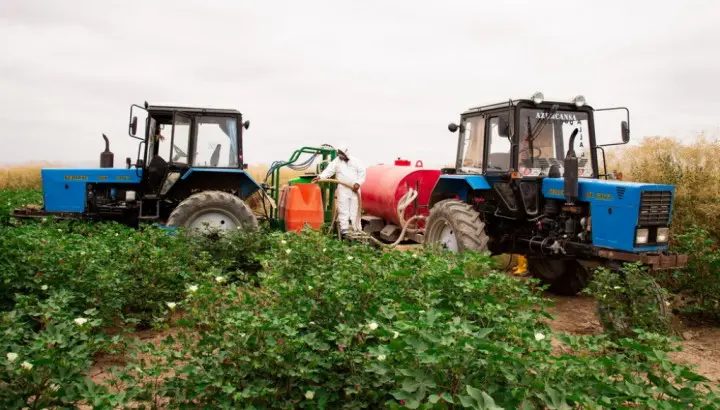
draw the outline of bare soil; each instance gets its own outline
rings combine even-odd
[[[670,357],[677,362],[694,367],[694,371],[708,378],[714,383],[720,383],[720,328],[712,327],[693,327],[680,324],[680,332],[684,340],[679,343],[683,351],[669,353]],[[562,332],[577,335],[586,335],[601,334],[603,330],[596,313],[596,304],[593,298],[587,296],[565,297],[547,295],[554,300],[554,305],[547,311],[553,316],[553,320],[548,320],[548,325],[556,332]]]

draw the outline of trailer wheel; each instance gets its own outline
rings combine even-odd
[[[191,233],[197,233],[208,236],[216,236],[231,230],[237,229],[254,230],[258,227],[258,221],[250,208],[239,198],[229,193],[218,191],[204,191],[192,195],[181,202],[172,212],[167,221],[167,226],[183,227]]]
[[[485,232],[485,223],[481,221],[479,213],[469,205],[454,199],[447,199],[439,202],[432,207],[427,223],[424,244],[428,246],[438,245],[453,252],[471,251],[478,252],[487,251],[489,238]]]
[[[550,285],[548,289],[551,293],[564,296],[575,296],[587,286],[591,278],[591,273],[579,262],[575,260],[567,260],[540,258],[528,258],[528,268],[532,276],[540,280],[544,284]]]

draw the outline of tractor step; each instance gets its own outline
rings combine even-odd
[[[149,199],[146,196],[143,201],[140,201],[140,205],[138,217],[139,220],[150,220],[159,219],[160,215],[160,201],[155,200],[155,214],[153,215],[144,215],[143,212],[143,206],[145,202],[145,199]]]

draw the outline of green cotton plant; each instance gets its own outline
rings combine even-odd
[[[17,227],[0,227],[0,247],[5,255],[0,261],[0,307],[6,310],[12,308],[18,294],[43,296],[48,290],[66,289],[72,293],[71,308],[80,311],[95,306],[100,316],[108,325],[115,323],[136,323],[142,327],[150,327],[154,316],[162,316],[167,302],[173,302],[184,293],[186,285],[200,275],[213,275],[213,265],[208,254],[189,246],[182,238],[169,236],[164,230],[150,228],[140,231],[112,223],[91,225],[87,224],[48,221],[41,223],[23,224]]]
[[[488,257],[470,253],[456,255],[439,252],[384,251],[330,240],[313,231],[301,234],[272,234],[270,250],[257,256],[264,268],[257,275],[259,283],[203,281],[183,301],[182,330],[159,345],[144,345],[143,358],[116,372],[126,388],[124,400],[152,404],[162,402],[170,408],[483,408],[618,408],[631,404],[647,408],[681,408],[719,405],[718,397],[702,388],[705,379],[670,361],[665,352],[671,350],[669,339],[641,331],[636,339],[610,339],[604,336],[582,337],[554,335],[542,321],[546,299],[516,278],[492,271]],[[574,353],[555,353],[550,340],[555,337]]]
[[[594,296],[598,304],[599,316],[606,333],[614,337],[626,337],[634,335],[638,329],[667,335],[672,333],[671,317],[669,310],[669,292],[665,289],[658,285],[654,277],[647,273],[647,268],[638,263],[626,263],[618,269],[612,269],[601,267],[596,270],[592,281],[585,291],[586,294]]]
[[[43,408],[74,405],[87,399],[77,388],[90,382],[85,372],[90,368],[92,355],[104,344],[105,339],[96,331],[101,324],[95,309],[90,309],[77,316],[69,313],[72,296],[68,291],[56,291],[43,301],[31,296],[21,296],[14,310],[0,314],[0,344],[4,351],[0,361],[0,402],[3,408]]]
[[[688,265],[683,269],[672,272],[668,282],[668,287],[677,294],[678,305],[676,309],[680,312],[698,316],[720,322],[720,249],[717,242],[711,235],[708,230],[693,226],[681,234],[675,235],[675,251],[688,254],[689,258]]]

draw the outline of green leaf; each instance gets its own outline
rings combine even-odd
[[[433,394],[428,397],[428,401],[433,404],[437,403],[439,401],[440,397],[439,395]]]

